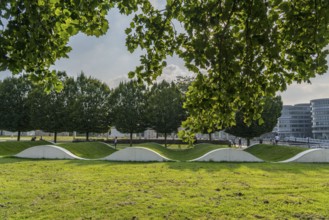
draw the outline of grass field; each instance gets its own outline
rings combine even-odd
[[[76,161],[62,160],[58,161],[36,160],[28,160],[9,158],[0,158],[0,219],[151,219],[329,219],[329,164],[283,164],[261,163],[190,163],[186,162],[154,163],[115,163],[103,161]]]
[[[115,152],[116,150],[103,143],[95,142],[78,142],[76,143],[66,143],[56,144],[59,146],[64,148],[68,150],[74,154],[80,157],[90,159],[96,159],[105,157]]]
[[[41,145],[48,145],[51,143],[44,141],[19,141],[21,142],[13,141],[8,141],[4,142],[0,142],[0,156],[11,156],[21,152],[22,151],[30,147]]]
[[[193,147],[194,148],[180,149],[172,149],[166,148],[163,146],[159,144],[155,143],[144,143],[137,146],[145,147],[155,151],[164,156],[171,159],[181,161],[186,161],[197,158],[203,155],[208,152],[216,149],[228,147],[229,146],[224,145],[204,144],[198,144]]]
[[[294,156],[303,151],[308,150],[308,148],[298,147],[289,146],[271,145],[259,144],[246,149],[245,151],[252,154],[257,157],[266,161],[273,161],[273,162],[286,160]]]

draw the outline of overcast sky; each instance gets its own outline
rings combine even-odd
[[[110,29],[106,35],[98,38],[94,37],[89,37],[82,34],[73,37],[70,41],[70,45],[73,49],[69,54],[70,59],[62,59],[56,62],[55,69],[65,71],[71,76],[75,76],[83,71],[86,75],[90,75],[107,83],[112,87],[116,85],[120,81],[127,79],[127,72],[134,70],[135,66],[139,65],[139,56],[142,51],[137,51],[130,55],[125,46],[125,35],[124,31],[129,25],[131,19],[121,15],[115,10],[110,10],[108,17],[110,24]],[[329,72],[312,80],[312,84],[294,84],[288,87],[287,91],[281,94],[284,104],[287,105],[302,103],[308,103],[311,99],[325,98],[329,98]],[[176,57],[173,58],[168,58],[168,64],[161,79],[175,79],[177,75],[190,75],[184,66],[183,62]],[[8,72],[0,72],[0,80],[11,74]],[[329,63],[329,58],[327,59]]]

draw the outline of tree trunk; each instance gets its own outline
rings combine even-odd
[[[132,147],[132,137],[133,133],[131,131],[130,136],[130,147]]]
[[[86,141],[89,141],[89,132],[86,132]]]
[[[165,137],[165,146],[167,149],[167,133],[166,132],[164,133]]]
[[[54,134],[54,143],[57,143],[57,131],[55,131]]]
[[[156,132],[156,139],[158,139],[158,132]]]
[[[212,141],[212,137],[210,132],[208,135],[209,135],[209,141]]]
[[[251,139],[247,138],[247,146],[250,146],[250,140]]]
[[[21,133],[21,131],[18,131],[17,141],[20,141]]]

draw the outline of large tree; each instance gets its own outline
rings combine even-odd
[[[111,122],[110,115],[110,103],[109,103],[111,92],[108,85],[98,80],[91,77],[86,77],[82,72],[75,81],[72,78],[67,81],[67,87],[65,94],[68,98],[68,109],[69,113],[70,123],[69,127],[74,131],[86,133],[86,140],[89,141],[89,135],[91,132],[100,133],[104,133],[109,131]]]
[[[145,131],[148,126],[147,114],[148,114],[146,106],[147,106],[147,92],[145,86],[137,84],[136,81],[130,81],[125,83],[121,83],[113,92],[111,99],[113,118],[113,124],[117,130],[121,132],[130,134],[130,146],[132,146],[132,137],[133,133],[139,133]]]
[[[264,110],[262,113],[261,117],[263,120],[261,125],[258,120],[252,120],[250,124],[246,124],[243,115],[243,110],[236,113],[236,125],[225,130],[226,132],[235,136],[241,137],[247,139],[247,145],[250,146],[250,139],[254,138],[266,133],[271,132],[277,123],[278,118],[280,117],[282,108],[282,104],[281,97],[277,96],[278,97],[264,97],[259,101],[264,103]]]
[[[30,92],[29,97],[30,109],[31,125],[34,129],[41,130],[54,133],[54,142],[57,143],[57,133],[59,132],[68,131],[69,113],[67,109],[69,100],[68,101],[67,90],[66,86],[61,92],[52,91],[45,94],[44,87],[40,86],[34,86],[32,91]],[[65,82],[67,79],[66,72],[61,72],[63,73],[59,73],[60,80],[65,86]]]
[[[173,83],[169,83],[164,81],[158,84],[154,84],[151,89],[148,98],[148,110],[147,115],[149,120],[150,126],[153,129],[158,133],[163,133],[165,138],[165,146],[167,146],[166,139],[167,141],[167,134],[172,132],[176,132],[185,116],[183,106],[183,100],[180,92],[177,86]]]
[[[132,52],[139,47],[146,52],[141,58],[141,64],[135,71],[130,73],[130,77],[136,76],[139,81],[144,80],[150,82],[161,74],[167,56],[175,54],[185,61],[186,67],[196,75],[196,79],[189,88],[185,105],[189,112],[189,116],[185,124],[187,137],[193,137],[191,133],[199,131],[206,125],[219,129],[234,125],[235,121],[235,112],[244,109],[244,116],[249,124],[252,119],[261,117],[263,106],[258,104],[259,97],[274,96],[277,91],[284,91],[292,82],[307,82],[318,74],[322,74],[327,70],[326,57],[328,53],[329,33],[328,29],[329,19],[329,0],[247,0],[243,1],[237,0],[166,0],[161,8],[153,7],[149,0],[124,1],[120,0],[96,0],[74,1],[54,0],[24,1],[2,0],[0,4],[0,18],[3,27],[0,31],[0,69],[4,70],[8,69],[14,73],[25,72],[31,73],[31,78],[35,80],[43,80],[51,86],[56,80],[56,74],[46,70],[59,58],[66,57],[71,48],[68,45],[70,37],[80,32],[98,36],[107,32],[108,25],[105,15],[110,8],[116,7],[124,14],[136,13],[127,31],[127,49]]]
[[[28,95],[31,90],[31,85],[27,79],[23,77],[16,78],[12,77],[4,79],[0,86],[0,113],[1,129],[14,132],[18,132],[17,140],[20,141],[21,131],[28,131],[32,130],[30,122],[30,114],[28,102]]]

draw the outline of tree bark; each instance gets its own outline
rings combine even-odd
[[[86,141],[89,141],[89,132],[86,132]]]
[[[211,133],[207,134],[209,135],[209,141],[212,141]]]
[[[21,131],[18,131],[17,141],[20,141],[21,133]]]
[[[133,133],[131,131],[130,133],[130,147],[132,147],[132,137]]]
[[[54,143],[57,143],[57,131],[55,131],[54,134]]]
[[[250,140],[251,139],[247,138],[247,146],[250,146]]]
[[[167,149],[167,133],[165,132],[164,136],[165,134],[165,146]]]

